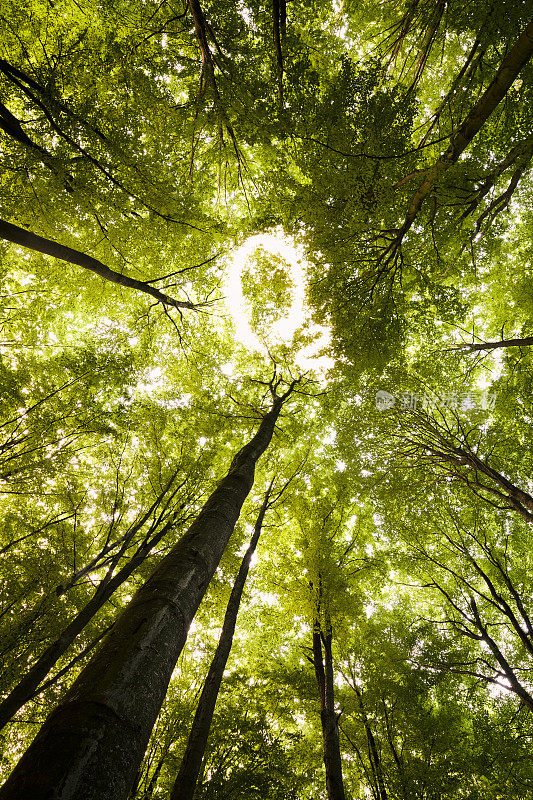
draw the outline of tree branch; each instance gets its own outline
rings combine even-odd
[[[178,309],[182,308],[196,310],[204,304],[197,304],[187,301],[178,301],[170,297],[148,283],[121,274],[112,270],[96,259],[86,254],[35,234],[6,221],[0,219],[0,238],[13,243],[84,268],[95,273],[104,279],[125,287],[136,289],[153,297],[165,306],[171,306]]]

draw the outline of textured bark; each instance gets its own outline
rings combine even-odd
[[[6,221],[0,219],[0,238],[13,243],[84,268],[95,273],[104,279],[125,287],[136,289],[149,295],[165,305],[177,308],[196,309],[195,304],[185,301],[177,301],[163,293],[148,283],[121,274],[112,270],[96,259],[86,254],[35,234]]]
[[[335,711],[334,700],[333,664],[331,647],[332,637],[331,625],[326,625],[326,634],[322,632],[319,620],[315,619],[313,631],[313,660],[320,699],[321,709],[321,720],[323,739],[323,754],[326,776],[326,784],[328,800],[345,800],[340,749],[338,722],[338,718]],[[324,656],[322,652],[322,643],[324,647]]]
[[[261,532],[263,520],[269,504],[270,487],[266,495],[255,524],[250,544],[243,558],[230,596],[218,645],[204,684],[180,767],[171,795],[171,800],[192,800],[200,773],[216,703],[226,664],[231,650],[239,608],[252,557],[257,545]]]
[[[281,397],[274,393],[278,384],[270,385],[274,398],[271,409],[264,417],[256,434],[236,455],[227,474],[220,482],[187,532],[166,556],[123,611],[112,629],[63,699],[50,715],[0,791],[0,800],[125,800],[130,792],[177,660],[185,643],[189,627],[230,538],[244,502],[253,484],[255,464],[270,442],[281,407],[296,383]]]
[[[106,577],[101,581],[91,599],[74,617],[56,640],[48,646],[34,664],[0,704],[0,731],[21,707],[31,699],[40,693],[39,686],[44,679],[90,621],[114,593],[145,560],[151,551],[172,527],[173,523],[169,522],[147,542],[139,547],[137,551],[121,569],[111,578]]]

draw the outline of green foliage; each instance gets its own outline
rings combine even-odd
[[[61,656],[32,698],[2,732],[2,769],[6,775],[133,593],[183,532],[268,407],[273,369],[287,381],[310,369],[283,413],[240,522],[193,624],[130,800],[168,798],[180,761],[197,698],[218,638],[228,595],[266,484],[285,489],[269,512],[243,598],[234,644],[218,702],[197,798],[326,799],[319,708],[311,650],[313,624],[333,631],[334,686],[346,796],[355,800],[475,800],[527,800],[533,791],[530,683],[532,653],[531,569],[533,370],[529,345],[470,352],[465,344],[529,337],[533,334],[531,158],[533,67],[529,61],[458,160],[436,180],[398,246],[394,245],[418,192],[528,23],[525,3],[512,0],[485,6],[463,1],[288,3],[280,36],[284,75],[273,38],[273,4],[202,3],[216,86],[210,80],[187,3],[35,1],[2,4],[0,54],[0,218],[94,257],[117,272],[150,283],[176,299],[209,303],[198,311],[170,309],[82,268],[3,241],[0,247],[0,617],[1,692],[4,697],[96,593],[173,514],[173,524]],[[232,250],[250,236],[281,229],[306,252],[308,306],[298,335],[265,354],[236,339],[222,288]],[[253,330],[262,338],[289,309],[294,288],[288,263],[259,247],[240,276]],[[321,350],[331,366],[302,365],[301,350],[318,339],[317,324],[328,329]],[[495,400],[484,407],[450,400],[487,390]],[[394,407],[379,410],[375,400],[378,389],[393,395]]]

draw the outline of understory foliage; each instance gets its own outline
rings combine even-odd
[[[243,595],[194,800],[525,800],[533,796],[533,399],[533,199],[530,170],[533,157],[533,25],[521,0],[488,4],[451,0],[337,2],[96,0],[4,1],[0,9],[0,618],[0,768],[4,781],[153,570],[177,544],[281,395],[284,402],[234,531],[192,623],[127,800],[171,798],[203,684],[218,643],[231,590],[268,488],[271,493]],[[250,237],[273,234],[286,249],[270,250],[267,240],[244,258],[240,249]],[[230,283],[237,268],[241,299]]]

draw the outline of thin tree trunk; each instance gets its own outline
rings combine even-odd
[[[273,26],[273,37],[276,55],[278,94],[278,104],[281,109],[284,104],[283,91],[283,75],[284,69],[282,47],[281,42],[282,30],[284,26],[286,10],[284,0],[272,0]]]
[[[187,532],[166,556],[123,611],[112,629],[58,706],[54,709],[0,791],[0,800],[52,800],[125,800],[129,794],[178,658],[185,643],[189,627],[231,536],[242,506],[253,484],[256,462],[270,443],[281,408],[297,381],[281,396],[276,393],[280,380],[269,384],[273,399],[272,408],[265,415],[256,434],[236,455],[227,474],[220,482]]]
[[[363,702],[363,698],[362,693],[354,681],[353,688],[357,697],[360,711],[367,739],[370,764],[376,780],[378,800],[388,800],[388,796],[386,791],[382,765],[375,738],[372,731]]]
[[[533,336],[530,337],[502,340],[490,342],[476,343],[464,343],[456,345],[451,349],[466,349],[470,352],[478,351],[491,350],[509,347],[523,347],[533,345]]]
[[[95,595],[99,595],[113,576],[116,567],[132,545],[135,536],[145,524],[161,502],[170,485],[170,482],[147,512],[131,526],[117,539],[110,542],[111,528],[108,529],[107,540],[98,554],[72,574],[69,579],[57,585],[41,598],[31,607],[26,608],[14,634],[8,638],[4,637],[0,653],[7,653],[28,634],[39,619],[43,619],[47,615],[54,614],[54,608],[58,598],[66,594],[85,577],[107,566],[106,574],[99,582],[89,579],[96,587]],[[146,554],[159,542],[159,537],[154,531],[165,522],[163,516],[167,517],[163,511],[157,520],[153,520],[142,542],[137,543],[137,549],[131,558],[137,560],[140,555],[144,561]],[[21,538],[38,534],[38,530]],[[2,704],[0,704],[0,719],[2,719]],[[1,729],[7,720],[3,720],[0,724]],[[188,521],[189,517],[185,517],[180,523]],[[16,545],[20,539],[14,541],[10,546]],[[34,691],[28,699],[36,695]],[[27,672],[24,681],[30,676]],[[84,608],[79,613],[84,615]]]
[[[225,668],[232,645],[239,608],[252,557],[257,545],[261,533],[264,517],[269,505],[269,499],[272,487],[272,483],[266,494],[254,527],[254,531],[248,548],[243,558],[230,596],[218,645],[207,675],[202,691],[178,774],[173,787],[170,800],[192,800],[201,770],[215,707]]]
[[[320,699],[321,709],[321,720],[323,739],[323,753],[326,776],[326,784],[328,800],[345,800],[340,749],[338,719],[335,709],[334,702],[333,664],[331,647],[332,639],[331,625],[327,623],[325,635],[321,629],[320,621],[316,617],[313,628],[313,660]],[[324,656],[322,652],[322,643],[324,647]]]
[[[178,301],[170,297],[148,283],[129,277],[110,269],[98,260],[84,253],[37,235],[4,220],[0,220],[0,238],[13,243],[84,268],[95,273],[104,279],[125,287],[136,289],[153,297],[164,305],[176,308],[195,309],[197,305],[188,301]]]
[[[414,195],[402,226],[399,231],[398,235],[389,249],[395,252],[414,222],[425,199],[435,184],[450,167],[457,162],[460,156],[477,134],[509,89],[533,54],[533,21],[531,21],[503,60],[488,88],[467,115],[462,123],[451,136],[449,147],[427,171],[425,179]]]
[[[455,434],[445,425],[439,424],[435,419],[427,420],[418,414],[414,432],[402,437],[406,447],[404,452],[409,455],[421,454],[422,458],[449,472],[459,480],[463,481],[474,493],[496,508],[512,508],[526,521],[533,522],[533,495],[521,489],[492,467],[472,450],[464,429],[460,429],[461,436]],[[495,497],[498,502],[494,502],[484,495],[479,493],[478,489]],[[480,476],[486,476],[494,485],[482,481]],[[472,468],[467,472],[462,471],[462,467]]]
[[[387,739],[396,767],[401,787],[403,797],[406,798],[405,777],[405,773],[402,754],[399,754],[394,743],[389,716],[386,703],[384,698],[382,698],[382,702],[384,713]]]
[[[109,574],[101,581],[90,600],[69,623],[56,640],[49,645],[34,664],[0,704],[0,731],[21,707],[40,693],[39,685],[95,615],[115,592],[145,560],[153,549],[168,531],[172,528],[174,523],[170,521],[147,542],[143,543],[129,561],[109,580]]]
[[[432,130],[439,121],[440,116],[444,109],[453,103],[455,94],[459,87],[463,78],[469,72],[472,76],[472,65],[475,68],[484,54],[484,50],[479,49],[481,40],[481,34],[492,12],[492,8],[478,32],[476,39],[461,69],[454,79],[450,88],[446,94],[442,99],[432,117],[432,121],[420,142],[420,146],[426,143]],[[477,52],[476,60],[473,59]]]

